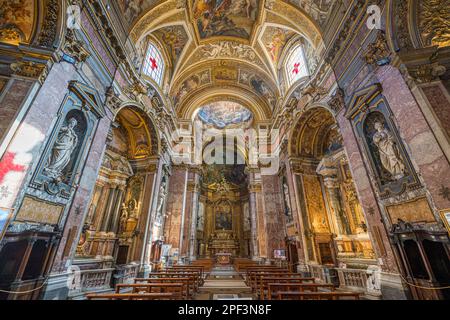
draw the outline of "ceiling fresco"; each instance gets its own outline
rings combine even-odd
[[[259,6],[260,1],[256,0],[191,0],[191,13],[194,19],[196,28],[201,39],[206,39],[212,37],[218,37],[222,36],[249,39],[252,33],[254,25],[258,18]]]
[[[312,17],[318,24],[322,26],[326,21],[331,12],[333,5],[338,1],[334,0],[288,0],[288,2],[302,9]]]
[[[159,2],[163,2],[158,0],[119,0],[118,3],[121,10],[124,14],[125,21],[131,26],[137,18],[147,10],[151,8]]]
[[[146,58],[144,50],[149,39],[153,39],[164,48],[166,61],[171,67],[161,83],[161,87],[167,95],[177,113],[190,118],[196,106],[204,104],[208,96],[227,96],[230,91],[238,89],[240,97],[237,102],[255,104],[253,117],[259,119],[270,117],[278,102],[283,100],[281,94],[290,90],[285,85],[280,69],[286,56],[285,51],[291,43],[305,36],[305,54],[316,69],[317,62],[316,55],[320,55],[323,50],[323,43],[318,25],[305,12],[317,10],[326,12],[331,1],[233,0],[158,0],[151,1],[139,0],[131,1],[121,0],[119,5],[128,19],[135,19],[130,31],[130,37],[138,49],[136,55],[136,62]],[[222,126],[219,121],[216,125]]]
[[[210,69],[207,69],[194,74],[184,81],[178,88],[173,96],[174,105],[176,105],[180,102],[187,96],[191,93],[200,88],[206,85],[211,84],[211,73]]]
[[[296,33],[290,30],[278,27],[270,26],[266,28],[261,40],[269,55],[271,59],[275,64],[278,63],[279,59],[286,44]]]
[[[237,103],[229,101],[221,101],[219,102],[215,102],[202,107],[198,113],[198,118],[205,124],[213,127],[218,129],[222,129],[239,126],[248,126],[252,122],[253,118],[253,113],[241,105]]]
[[[180,25],[175,25],[162,28],[154,32],[154,35],[164,44],[168,51],[171,61],[173,67],[175,67],[180,59],[184,49],[189,41],[189,37],[184,27]]]
[[[0,41],[12,44],[17,44],[21,42],[26,42],[30,40],[31,34],[33,29],[35,9],[35,0],[17,0],[13,1],[9,0],[0,0]]]

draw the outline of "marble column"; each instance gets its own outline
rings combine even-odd
[[[260,229],[259,218],[258,212],[260,208],[260,204],[259,206],[261,195],[261,185],[260,181],[256,177],[258,171],[254,169],[249,170],[250,181],[249,192],[249,206],[251,221],[251,247],[252,251],[251,253],[252,259],[257,260],[261,257],[260,246],[260,240],[257,235],[264,232],[264,229]]]
[[[197,249],[197,223],[199,206],[200,188],[200,176],[198,172],[194,172],[194,177],[192,193],[192,204],[191,219],[190,234],[189,255],[190,261],[196,260],[198,254]]]
[[[113,184],[111,184],[109,190],[109,196],[107,202],[105,211],[103,217],[100,229],[99,231],[101,231],[108,232],[109,230],[110,221],[113,215],[114,207],[115,209],[118,193],[118,186]]]

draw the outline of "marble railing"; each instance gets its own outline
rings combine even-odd
[[[137,278],[140,269],[140,265],[136,263],[133,263],[133,264],[117,266],[115,270],[114,277],[114,285],[119,284],[124,284],[133,283],[135,278]]]
[[[341,288],[355,290],[363,292],[367,292],[367,282],[368,278],[367,271],[362,269],[352,269],[336,268],[338,275]]]
[[[327,274],[326,270],[327,268],[323,266],[319,265],[308,265],[309,272],[311,273],[311,277],[312,277],[323,283],[328,283]]]
[[[103,290],[107,290],[111,288],[111,279],[115,268],[108,268],[106,269],[82,270],[75,271],[74,275],[73,288],[71,288],[69,296],[74,297],[85,293],[99,291]]]

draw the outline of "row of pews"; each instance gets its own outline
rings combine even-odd
[[[335,285],[329,284],[317,283],[315,278],[304,277],[300,274],[296,273],[292,273],[286,268],[274,266],[266,266],[248,263],[242,264],[238,262],[239,266],[235,266],[244,277],[246,284],[251,288],[253,293],[261,300],[360,300],[360,294],[351,292],[345,292],[337,291]]]
[[[134,283],[128,284],[118,284],[115,288],[115,293],[103,294],[91,294],[87,295],[87,300],[191,300],[203,285],[208,273],[212,269],[209,263],[202,264],[198,261],[195,265],[183,266],[174,266],[163,270],[159,272],[151,273],[145,278],[138,278],[134,279]]]

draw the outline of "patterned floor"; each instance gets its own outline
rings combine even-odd
[[[211,272],[205,281],[204,285],[200,290],[196,297],[196,300],[253,300],[253,296],[249,287],[244,282],[243,278],[235,271],[233,267],[223,266],[216,266]]]

